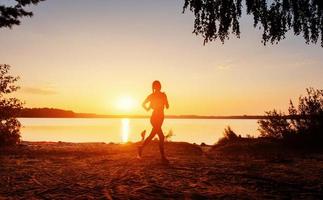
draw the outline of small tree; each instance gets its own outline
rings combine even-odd
[[[13,83],[19,80],[19,77],[15,77],[8,74],[10,69],[9,65],[3,64],[5,65],[0,65],[0,146],[18,144],[20,137],[20,130],[21,126],[20,122],[16,118],[22,108],[23,103],[19,99],[11,97],[5,97],[9,94],[18,90],[20,88]]]
[[[291,121],[291,125],[294,130],[299,133],[318,134],[323,134],[323,90],[316,90],[313,88],[309,88],[305,90],[307,91],[307,96],[299,96],[299,103],[297,109],[294,106],[292,101],[290,101],[289,113],[292,118]]]

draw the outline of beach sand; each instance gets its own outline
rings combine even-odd
[[[211,148],[185,143],[168,142],[165,147],[167,155],[170,161],[169,165],[162,164],[159,159],[158,143],[154,142],[145,149],[142,160],[136,159],[137,144],[87,144],[32,142],[25,142],[16,149],[1,149],[0,162],[0,199],[142,199],[269,199],[273,198],[284,199],[323,199],[323,155],[317,154],[294,156],[286,155],[282,157],[274,155],[264,157],[251,155],[246,153],[231,155],[215,151],[207,151]]]

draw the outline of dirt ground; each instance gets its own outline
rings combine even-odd
[[[229,155],[214,151],[208,153],[208,148],[186,143],[167,142],[165,149],[171,163],[163,165],[159,159],[158,144],[154,142],[144,150],[143,159],[139,160],[136,157],[137,144],[89,144],[26,142],[17,148],[11,149],[2,149],[0,153],[0,199],[142,199],[255,199],[323,199],[323,154],[273,156],[259,157],[246,154],[236,155]]]

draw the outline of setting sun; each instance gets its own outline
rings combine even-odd
[[[124,97],[120,97],[117,101],[117,107],[121,110],[126,111],[130,111],[134,109],[135,103],[134,99],[132,97],[128,96],[122,96]]]

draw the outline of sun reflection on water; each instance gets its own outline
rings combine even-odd
[[[121,137],[123,143],[124,143],[128,142],[129,134],[129,119],[126,118],[121,120],[122,124],[122,128]]]

